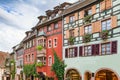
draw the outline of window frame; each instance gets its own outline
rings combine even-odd
[[[112,54],[111,51],[111,42],[107,42],[107,43],[102,43],[101,46],[101,55],[108,55]],[[103,47],[102,47],[104,44],[105,48],[104,46],[105,49],[104,54],[102,50],[103,50]],[[108,49],[108,45],[109,43],[109,50],[106,49]]]
[[[91,24],[89,25],[84,26],[84,32],[85,34],[91,34],[92,33],[92,25]],[[86,28],[88,28],[86,29]],[[87,30],[87,31],[86,31]]]
[[[54,37],[53,42],[54,47],[57,47],[58,41],[57,40],[59,39],[55,38]],[[56,43],[55,41],[56,39]]]
[[[48,41],[48,48],[51,48],[52,46],[52,39],[49,39]],[[49,42],[50,40],[51,42],[50,44]],[[50,45],[51,45],[51,46],[50,47]]]
[[[69,15],[69,23],[73,23],[75,20],[75,15],[71,15],[70,17]]]
[[[88,46],[84,46],[84,56],[92,56],[92,45],[86,45]],[[90,50],[89,48],[90,46]],[[86,49],[85,50],[85,48],[86,48]]]
[[[48,25],[47,28],[47,32],[53,31],[52,30],[52,29],[51,25]],[[49,29],[50,29],[50,30],[49,31]]]
[[[52,57],[53,56],[49,55],[48,60],[48,66],[52,66]]]
[[[57,21],[55,24],[54,22],[54,29],[58,29],[59,28],[58,23]],[[56,26],[57,24],[57,28]]]
[[[112,28],[112,25],[111,24],[112,24],[112,21],[110,17],[109,19],[105,19],[105,20],[101,21],[101,31],[103,31],[103,30],[110,30]],[[107,23],[107,21],[110,21],[110,24]],[[105,24],[103,28],[103,22]],[[105,29],[102,29],[105,28]],[[110,27],[108,28],[108,27]],[[105,22],[105,23],[104,22]],[[109,26],[108,26],[109,25]]]
[[[89,16],[87,15],[92,15],[92,8],[91,7],[84,10],[84,17]],[[88,12],[91,11],[91,13]]]

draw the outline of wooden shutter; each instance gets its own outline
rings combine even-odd
[[[75,53],[74,56],[77,57],[77,47],[75,47],[74,50]]]
[[[111,45],[111,52],[112,54],[116,54],[117,52],[117,41],[113,41]]]
[[[98,55],[99,55],[99,51],[100,53],[99,48],[99,44],[96,44],[95,49],[96,47],[95,51],[96,49],[95,54]]]
[[[105,3],[106,9],[107,9],[111,8],[112,4],[112,1],[110,0],[106,0],[106,5]]]
[[[68,49],[66,47],[65,52],[65,58],[68,58]]]
[[[92,55],[95,55],[95,45],[92,45]]]
[[[112,16],[112,25],[111,23],[112,28],[117,27],[117,16]]]
[[[83,18],[84,18],[84,10],[80,11],[80,19]]]
[[[95,44],[93,45],[92,46],[92,55],[99,55],[99,44]]]
[[[96,12],[96,5],[92,6],[92,14],[95,14]]]
[[[100,5],[100,10],[103,11],[105,10],[105,0],[101,2]]]
[[[83,47],[81,45],[79,48],[79,56],[82,56],[83,54]]]
[[[98,32],[102,31],[101,30],[101,21],[100,20],[93,23],[92,24],[93,29],[93,33]],[[93,26],[93,24],[94,24],[94,25]]]
[[[84,26],[81,26],[80,29],[79,33],[80,31],[80,36],[83,36],[84,34]]]

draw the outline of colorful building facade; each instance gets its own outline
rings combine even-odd
[[[23,58],[24,50],[24,46],[22,42],[21,43],[13,47],[14,52],[16,55],[15,54],[16,58],[16,73],[15,77],[16,75],[16,80],[21,80],[22,79],[23,80],[24,79],[23,74]]]
[[[65,3],[59,5],[55,7],[54,6],[54,10],[50,10],[46,11],[46,16],[42,16],[38,17],[39,21],[39,22],[36,27],[37,29],[38,34],[37,35],[37,44],[38,46],[41,45],[43,46],[43,49],[42,50],[37,52],[37,60],[38,64],[40,62],[42,62],[43,66],[41,67],[38,66],[37,68],[37,72],[42,75],[42,74],[48,77],[49,78],[55,78],[56,80],[56,76],[53,71],[51,71],[52,64],[54,63],[54,58],[53,51],[54,49],[57,55],[58,55],[61,60],[62,60],[62,13],[64,9],[64,7],[65,7],[72,4],[68,3],[65,2]]]
[[[117,63],[119,59],[120,55],[119,52],[120,54],[120,40],[120,8],[119,10],[120,4],[120,0],[79,0],[79,1],[75,3],[69,7],[67,7],[63,14],[63,59],[65,63],[67,66],[65,70],[65,80],[120,80],[120,71],[119,69],[120,65]]]

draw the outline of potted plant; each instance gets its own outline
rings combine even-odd
[[[38,45],[37,48],[37,50],[41,51],[43,48],[43,46],[42,45]]]
[[[85,42],[86,43],[91,41],[91,36],[93,35],[89,34],[85,34],[83,37],[83,42]]]
[[[103,30],[100,34],[101,38],[104,40],[106,40],[107,39],[109,35],[109,31],[107,30]]]
[[[69,36],[71,37],[68,39],[69,44],[71,45],[75,44],[74,43],[75,38],[73,36]]]
[[[36,63],[37,68],[38,67],[40,67],[44,66],[42,62],[40,62]]]
[[[93,15],[88,15],[83,18],[83,22],[86,23],[86,24],[91,22],[92,16]]]

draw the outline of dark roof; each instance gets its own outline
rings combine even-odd
[[[44,18],[47,18],[47,16],[42,15],[37,18],[40,20]]]
[[[63,15],[66,15],[73,12],[78,10],[88,5],[97,1],[99,0],[81,0],[68,7],[64,10]]]
[[[24,42],[35,37],[36,36],[36,32],[35,31],[31,31],[30,33],[32,34],[26,36],[23,40],[23,42]],[[28,31],[29,32],[29,31]]]

